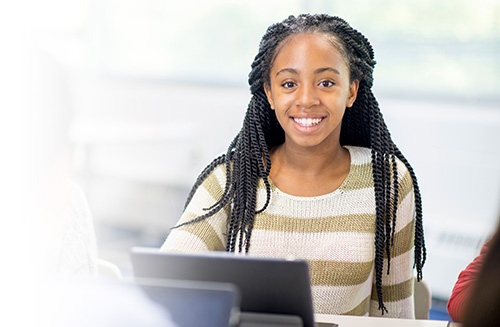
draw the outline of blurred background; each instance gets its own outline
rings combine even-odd
[[[361,0],[354,2],[335,0],[174,1],[168,0],[50,0],[41,2],[30,1],[2,31],[7,36],[13,29],[22,36],[21,52],[2,64],[17,78],[23,78],[20,98],[23,111],[18,123],[4,138],[11,142],[23,138],[22,176],[29,194],[43,183],[47,171],[66,174],[78,182],[86,194],[96,227],[99,256],[118,265],[125,275],[130,275],[129,247],[134,246],[160,246],[181,213],[186,195],[198,174],[216,155],[222,153],[239,130],[250,96],[247,85],[247,77],[261,37],[268,26],[292,14],[324,12],[342,17],[372,41],[377,61],[374,91],[396,143],[414,167],[421,187],[428,258],[423,274],[434,294],[434,318],[445,317],[444,307],[459,272],[475,257],[498,223],[500,206],[500,2],[495,0]],[[19,103],[15,97],[6,109]],[[4,87],[5,97],[14,95]],[[4,82],[6,87],[18,79]]]

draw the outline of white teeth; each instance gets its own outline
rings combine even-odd
[[[294,121],[303,127],[309,127],[314,126],[320,123],[322,119],[323,118],[313,118],[315,119],[309,118],[294,118]]]

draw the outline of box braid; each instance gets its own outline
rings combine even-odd
[[[290,16],[282,22],[270,26],[260,42],[259,51],[252,64],[249,76],[249,83],[252,96],[241,129],[224,154],[215,159],[198,177],[186,201],[186,207],[191,200],[194,193],[208,175],[220,164],[226,163],[226,184],[222,197],[203,215],[183,224],[189,224],[206,218],[225,208],[230,211],[227,228],[227,239],[226,250],[235,252],[238,239],[238,250],[248,252],[254,219],[256,214],[266,209],[270,200],[270,184],[268,178],[271,166],[269,149],[283,143],[285,139],[284,132],[277,120],[275,113],[271,109],[265,94],[264,85],[270,85],[270,71],[274,60],[289,36],[304,33],[319,33],[331,36],[332,43],[344,57],[349,68],[351,82],[358,79],[359,85],[357,98],[352,107],[346,110],[343,118],[340,139],[341,145],[351,145],[371,148],[376,209],[375,254],[375,280],[379,309],[382,313],[387,312],[382,295],[382,282],[384,250],[388,260],[387,274],[389,273],[391,245],[393,245],[398,199],[398,179],[396,163],[396,157],[400,159],[408,169],[413,182],[416,209],[415,238],[414,242],[415,262],[418,280],[422,279],[422,270],[426,257],[423,230],[421,196],[415,174],[411,166],[392,140],[379,108],[378,104],[371,90],[373,84],[374,52],[368,40],[343,19],[324,14],[316,15],[303,14],[296,17]],[[267,198],[263,208],[256,208],[257,194],[257,181],[261,177],[265,183]]]

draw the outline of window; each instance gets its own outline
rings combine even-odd
[[[89,38],[94,61],[101,72],[132,77],[199,83],[246,85],[246,80],[261,37],[269,25],[283,19],[288,15],[306,12],[324,12],[342,17],[368,37],[374,47],[378,64],[375,71],[377,93],[386,95],[437,99],[478,100],[499,101],[500,65],[498,59],[500,52],[500,3],[490,0],[436,0],[430,1],[364,0],[354,3],[344,1],[276,0],[238,1],[218,0],[212,1],[106,0],[95,2],[89,15],[88,31],[94,31]]]

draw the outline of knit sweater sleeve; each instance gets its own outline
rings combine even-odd
[[[228,215],[228,207],[226,207],[206,219],[196,222],[173,228],[159,251],[170,252],[191,252],[214,251],[224,251],[226,243],[226,226]],[[211,172],[198,188],[192,198],[176,225],[177,226],[191,221],[208,212],[207,208],[212,207],[217,201],[221,199],[225,187],[226,175],[225,165],[219,165],[215,170]]]
[[[383,300],[388,312],[384,313],[384,317],[388,317],[407,318],[411,319],[415,318],[414,303],[414,278],[413,274],[414,254],[415,220],[415,207],[413,185],[411,177],[407,169],[401,161],[397,160],[399,180],[398,205],[396,217],[396,223],[394,233],[394,242],[390,249],[390,268],[388,274],[388,262],[386,252],[384,255],[384,261],[382,279],[382,288]],[[378,303],[374,277],[371,296],[370,307],[370,316],[378,316],[382,315],[382,311],[378,309]]]
[[[487,241],[482,247],[479,255],[459,274],[458,279],[453,288],[451,296],[447,304],[447,309],[450,316],[454,322],[461,322],[462,314],[471,290],[471,287],[476,280],[481,267],[488,252],[491,241]]]

